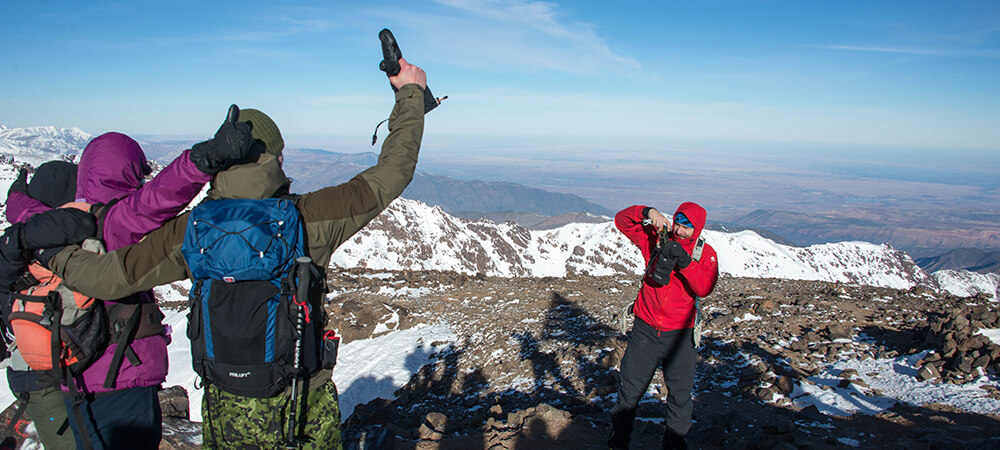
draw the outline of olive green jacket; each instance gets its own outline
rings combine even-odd
[[[308,254],[319,267],[327,267],[335,249],[356,233],[399,196],[413,178],[424,126],[423,92],[419,86],[411,83],[396,92],[396,102],[390,117],[390,133],[384,142],[376,165],[362,172],[346,183],[302,195],[295,202],[304,222]],[[181,250],[188,219],[186,212],[145,236],[139,243],[101,255],[82,250],[79,246],[70,246],[53,256],[49,263],[53,272],[64,279],[64,284],[73,290],[94,298],[119,298],[157,286],[191,277]],[[266,199],[287,190],[288,180],[273,155],[265,154],[255,163],[236,166],[217,174],[208,193],[210,199],[225,198]]]

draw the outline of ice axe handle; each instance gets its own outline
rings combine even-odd
[[[399,60],[402,56],[400,49],[391,31],[386,28],[379,31],[379,38],[381,42],[383,58],[379,65],[380,70],[384,71],[390,77],[398,75],[400,69]],[[433,95],[428,87],[424,87],[424,98],[425,114],[437,107],[440,103]],[[397,90],[393,85],[393,91]]]

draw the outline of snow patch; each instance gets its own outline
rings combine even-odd
[[[454,342],[457,338],[447,324],[419,325],[409,329],[396,331],[376,338],[355,341],[343,345],[339,351],[337,366],[334,370],[333,379],[338,388],[342,420],[346,420],[357,405],[366,403],[376,398],[393,399],[395,391],[404,386],[420,368],[433,361],[434,354],[446,348],[441,346],[435,347],[430,344],[441,341]]]

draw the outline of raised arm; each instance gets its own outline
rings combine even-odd
[[[656,229],[651,225],[644,224],[645,218],[643,212],[647,207],[640,205],[633,205],[618,212],[615,216],[615,226],[632,242],[639,247],[644,260],[648,260],[652,249],[655,244],[656,234]]]
[[[52,209],[41,201],[31,197],[28,191],[27,173],[26,169],[21,168],[14,181],[9,188],[5,204],[6,205],[5,214],[7,221],[13,224],[22,223],[35,214]]]
[[[321,266],[326,266],[335,248],[352,236],[388,206],[391,201],[398,197],[412,180],[419,153],[424,123],[423,91],[418,83],[403,85],[396,94],[396,101],[389,120],[390,133],[384,142],[376,165],[364,171],[346,183],[322,189],[302,196],[297,205],[306,223],[310,255]]]

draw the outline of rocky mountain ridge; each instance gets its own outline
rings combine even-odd
[[[358,267],[392,270],[440,270],[505,277],[558,277],[577,273],[595,275],[638,274],[646,266],[638,250],[610,222],[568,225],[550,230],[530,230],[513,223],[498,224],[485,220],[460,219],[447,214],[441,208],[402,198],[398,200],[335,253],[332,264],[344,268]],[[720,272],[733,276],[827,281],[906,289],[918,286],[931,290],[952,289],[973,295],[979,291],[995,297],[1000,278],[994,274],[947,273],[945,279],[930,275],[920,269],[906,253],[887,245],[877,245],[861,242],[847,242],[800,247],[781,245],[749,231],[729,233],[706,230],[703,235],[719,254]]]
[[[645,266],[637,249],[618,232],[610,221],[595,223],[575,223],[548,230],[530,230],[511,222],[499,224],[486,220],[470,220],[453,217],[439,208],[401,197],[360,233],[340,248],[334,256],[333,263],[341,267],[363,267],[398,270],[446,270],[494,276],[561,276],[572,273],[586,273],[595,275],[636,274]],[[722,256],[720,270],[733,276],[783,278],[845,282],[902,288],[918,285],[971,295],[981,291],[995,296],[1000,275],[942,271],[930,276],[917,267],[908,255],[887,245],[878,245],[856,242],[817,245],[803,248],[781,245],[748,231],[733,233],[706,230],[704,235]],[[16,161],[4,160],[0,162],[0,191],[5,192],[16,173]]]

